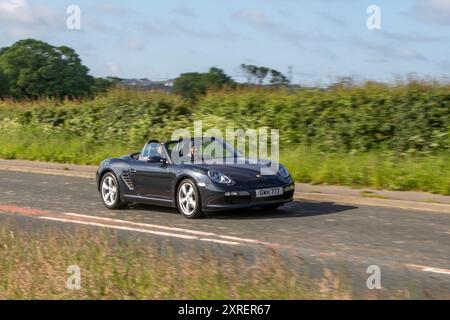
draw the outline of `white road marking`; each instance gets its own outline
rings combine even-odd
[[[221,240],[211,239],[206,238],[202,238],[198,240],[201,240],[199,241],[211,242],[223,244],[232,245],[239,245],[241,244],[237,242],[233,242]]]
[[[193,240],[199,237],[178,234],[162,232],[143,229],[134,228],[121,226],[104,224],[92,222],[83,221],[58,218],[48,217],[42,216],[38,218],[40,219],[54,221],[71,223],[87,225],[93,226],[110,228],[122,230],[139,232],[152,234],[157,235],[172,237],[187,239]]]
[[[450,271],[449,269],[445,269],[432,267],[419,265],[413,264],[407,264],[406,266],[414,268],[419,269],[424,272],[430,272],[434,273],[450,275]]]
[[[450,275],[450,270],[441,269],[437,268],[430,267],[426,267],[421,270],[425,272],[430,272],[442,274]]]
[[[163,230],[178,231],[188,233],[190,233],[198,235],[207,236],[214,235],[211,233],[207,232],[195,231],[186,229],[170,227],[163,226],[151,224],[133,222],[125,220],[115,219],[104,217],[95,216],[72,213],[64,213],[64,215],[82,218],[86,218],[106,221],[110,222],[114,222],[127,224],[152,228],[165,229]]]
[[[158,225],[133,222],[129,221],[96,216],[71,213],[60,213],[49,211],[20,207],[13,205],[0,205],[0,212],[19,214],[26,216],[36,217],[41,220],[45,220],[86,225],[109,228],[146,233],[163,236],[170,237],[211,242],[230,245],[239,245],[250,244],[270,246],[277,246],[281,247],[281,245],[274,243],[263,242],[258,240],[241,238],[213,233]],[[131,227],[136,225],[137,228]],[[161,229],[162,231],[153,229]]]
[[[216,235],[216,236],[221,238],[224,239],[239,241],[243,242],[259,244],[268,244],[270,243],[263,242],[259,240],[247,239],[240,238],[238,237],[222,235]]]
[[[194,230],[186,229],[182,228],[170,227],[159,225],[133,222],[129,221],[95,216],[87,215],[72,213],[64,213],[64,215],[82,218],[85,218],[101,220],[111,222],[121,223],[126,224],[144,227],[153,228],[171,231],[177,232],[181,232],[190,234],[194,234],[200,236],[204,236],[215,237],[227,240],[232,240],[240,242],[259,244],[267,245],[271,243],[263,242],[259,240],[242,238],[230,236],[222,235],[210,232],[206,232]]]
[[[210,242],[229,245],[241,245],[237,242],[226,241],[214,239],[204,238],[200,238],[195,236],[191,236],[180,234],[163,232],[144,229],[134,228],[122,226],[105,224],[99,223],[76,220],[48,217],[44,216],[40,216],[39,219],[60,222],[71,223],[85,225],[115,229],[129,231],[144,233],[169,237],[186,239],[191,240],[196,240],[206,242]]]

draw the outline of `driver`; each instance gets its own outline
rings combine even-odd
[[[196,157],[197,155],[198,157],[198,150],[195,146],[191,146],[191,156],[194,160]]]
[[[192,144],[190,153],[191,157],[191,161],[193,162],[197,160],[201,159],[201,155],[197,147],[193,145]]]

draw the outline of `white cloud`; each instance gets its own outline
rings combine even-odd
[[[427,23],[441,25],[450,25],[450,0],[416,0],[416,2],[412,9],[410,10],[409,14],[422,21]]]
[[[424,61],[428,60],[425,56],[413,48],[408,47],[404,46],[395,46],[383,43],[383,44],[378,43],[369,41],[359,38],[350,38],[350,45],[357,48],[363,49],[368,51],[372,55],[367,59],[374,60],[384,61],[401,60]]]
[[[131,6],[120,6],[110,0],[104,0],[99,3],[95,3],[92,7],[92,10],[98,11],[103,14],[107,14],[113,16],[118,16],[123,17],[124,15],[128,15],[134,12],[130,7]]]
[[[26,1],[24,0],[3,0],[5,1],[0,1],[0,11],[10,14],[13,14],[19,9],[26,5]]]
[[[275,36],[283,38],[290,41],[301,48],[305,41],[317,42],[326,41],[334,41],[331,37],[317,30],[313,30],[303,31],[286,24],[277,22],[268,17],[265,13],[258,10],[240,10],[233,13],[230,17],[233,19],[270,33]]]
[[[14,22],[23,23],[29,23],[33,21],[34,17],[27,1],[25,0],[0,0],[0,16],[2,21]]]
[[[417,42],[439,42],[448,40],[448,37],[436,36],[424,35],[417,32],[400,33],[396,33],[387,31],[381,31],[377,33],[386,39],[391,40],[408,43]]]
[[[34,36],[44,29],[51,27],[56,27],[58,22],[58,16],[54,9],[47,6],[39,5],[32,5],[26,0],[0,0],[0,28],[6,31],[7,34],[14,37],[23,37]]]
[[[240,10],[238,11],[237,11],[232,14],[232,18],[242,21],[255,26],[266,27],[276,27],[277,25],[270,20],[265,13],[262,12],[257,10]]]

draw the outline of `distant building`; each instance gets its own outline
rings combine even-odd
[[[121,86],[134,88],[144,90],[155,90],[172,91],[174,81],[171,79],[159,81],[149,80],[151,79],[142,78],[144,79],[122,79],[118,82]]]

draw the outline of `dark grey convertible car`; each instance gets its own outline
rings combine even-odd
[[[124,207],[129,203],[145,203],[178,208],[184,217],[192,219],[201,217],[204,212],[255,207],[265,207],[275,209],[293,199],[295,185],[288,171],[281,165],[277,166],[278,170],[269,175],[261,173],[263,169],[270,167],[270,162],[258,161],[251,161],[245,158],[227,143],[221,139],[209,138],[193,138],[163,143],[152,140],[145,145],[141,152],[119,158],[112,158],[104,160],[97,171],[97,179],[98,189],[105,206],[110,209],[119,209]],[[208,149],[214,151],[209,155],[198,151],[200,145],[200,150]]]

